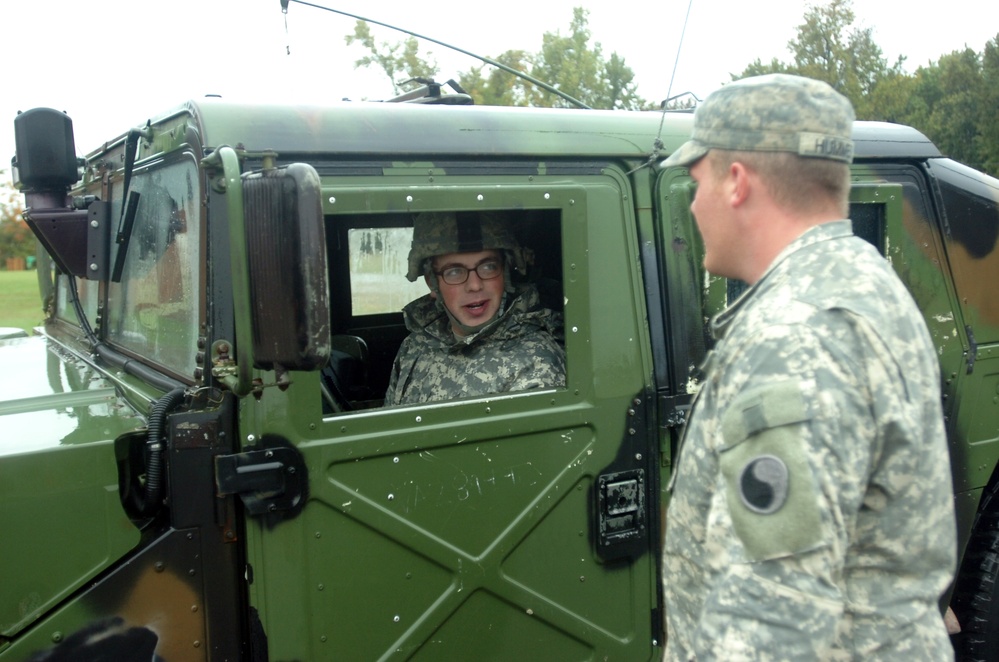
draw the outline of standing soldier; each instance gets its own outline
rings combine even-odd
[[[711,322],[715,344],[680,447],[667,521],[664,576],[669,660],[948,659],[954,657],[937,603],[955,570],[955,526],[949,462],[941,412],[939,367],[922,315],[886,260],[854,234],[847,218],[853,111],[849,101],[824,83],[795,76],[771,75],[737,81],[711,94],[696,112],[692,139],[667,159],[665,166],[687,166],[698,187],[691,207],[705,246],[704,268],[714,274],[747,282],[750,289]]]

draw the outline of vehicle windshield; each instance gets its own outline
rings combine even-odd
[[[201,292],[200,224],[196,194],[198,187],[196,162],[184,160],[155,170],[135,173],[130,189],[141,195],[120,283],[110,283],[108,293],[107,341],[182,375],[191,375],[195,368]],[[111,217],[119,218],[121,198],[116,196]]]

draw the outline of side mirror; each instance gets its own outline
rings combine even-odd
[[[72,121],[65,113],[48,108],[35,108],[18,114],[14,120],[18,178],[22,189],[27,191],[65,193],[78,181],[77,162]]]
[[[14,121],[16,156],[12,165],[17,178],[17,186],[23,191],[25,198],[24,219],[62,272],[95,280],[106,278],[108,242],[110,234],[110,205],[92,198],[70,199],[69,190],[79,179],[72,121],[65,113],[48,108],[36,108],[18,114]]]
[[[242,175],[243,205],[251,307],[254,367],[267,370],[317,370],[327,363],[330,351],[330,308],[324,219],[322,210],[320,177],[312,166],[300,163]]]

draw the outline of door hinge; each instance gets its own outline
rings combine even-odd
[[[972,327],[970,325],[966,325],[966,329],[969,345],[967,361],[967,374],[972,374],[977,356],[978,347]]]

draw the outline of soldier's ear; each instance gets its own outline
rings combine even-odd
[[[425,282],[427,286],[430,291],[431,298],[435,299],[437,298],[437,294],[434,287],[432,285],[432,281],[430,280],[431,276],[427,274],[424,275]]]
[[[748,168],[740,162],[736,162],[730,165],[729,173],[730,178],[726,180],[726,187],[725,191],[729,197],[727,201],[733,207],[737,207],[745,203],[748,197],[750,190],[750,172]],[[760,181],[758,176],[755,181]]]

